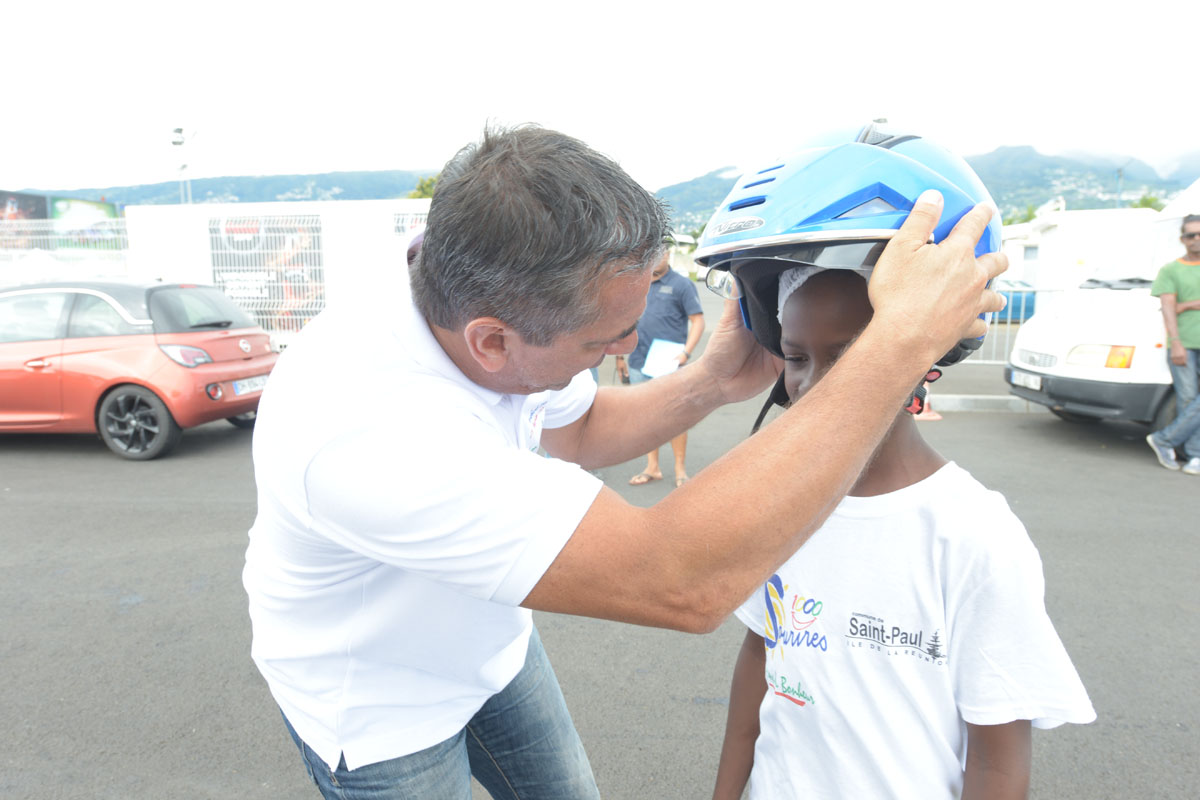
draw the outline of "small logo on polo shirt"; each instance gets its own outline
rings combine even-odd
[[[540,436],[543,425],[546,403],[542,402],[533,408],[529,415],[527,433],[527,448],[532,451],[536,451],[540,445]]]

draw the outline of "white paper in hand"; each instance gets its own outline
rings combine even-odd
[[[653,378],[663,376],[677,370],[680,366],[678,356],[684,349],[684,344],[656,338],[652,341],[648,351],[645,363],[641,370],[643,374]]]

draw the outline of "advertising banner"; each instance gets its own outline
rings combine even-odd
[[[48,219],[48,205],[46,196],[25,194],[0,190],[0,220],[21,220]]]

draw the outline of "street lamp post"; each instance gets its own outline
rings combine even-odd
[[[180,168],[180,203],[192,203],[192,196],[190,182],[185,176],[187,165],[185,162]],[[173,131],[172,144],[176,146],[183,146],[189,137],[185,137],[183,128],[175,128]]]

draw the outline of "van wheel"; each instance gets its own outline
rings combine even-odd
[[[1159,408],[1150,424],[1153,431],[1160,431],[1176,419],[1177,405],[1177,398],[1173,391],[1168,394],[1166,399]]]
[[[1099,422],[1101,418],[1067,411],[1060,409],[1050,408],[1051,413],[1066,421],[1079,424],[1089,424]]]
[[[97,428],[105,444],[118,455],[133,460],[149,460],[169,453],[181,438],[182,431],[161,399],[150,390],[137,385],[122,385],[115,388],[104,397],[98,409]]]

